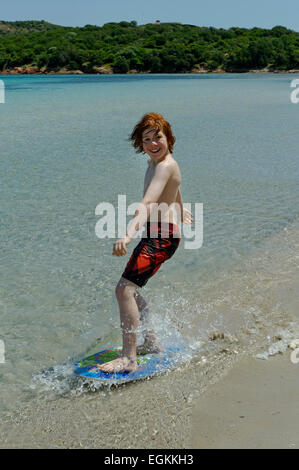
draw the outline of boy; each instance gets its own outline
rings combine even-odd
[[[97,367],[108,373],[124,371],[132,371],[137,368],[136,353],[161,352],[154,330],[146,331],[144,345],[137,347],[137,329],[139,322],[139,317],[143,322],[148,315],[148,311],[146,303],[137,290],[144,286],[150,277],[154,275],[163,263],[173,255],[180,243],[180,235],[175,221],[174,206],[180,215],[180,220],[188,224],[192,223],[192,214],[183,207],[180,189],[181,177],[179,166],[172,156],[172,151],[175,140],[170,125],[159,113],[149,113],[144,115],[140,122],[135,126],[130,138],[137,152],[143,152],[150,156],[144,182],[144,195],[132,220],[128,226],[126,236],[114,243],[113,256],[124,256],[127,252],[126,246],[130,243],[133,237],[143,226],[147,221],[147,237],[143,238],[134,250],[124,272],[116,288],[116,296],[119,304],[121,324],[123,336],[123,347],[120,357]],[[158,204],[163,210],[154,211]]]

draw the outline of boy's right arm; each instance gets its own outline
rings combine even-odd
[[[114,244],[113,252],[112,254],[116,256],[122,256],[126,254],[126,245],[131,241],[134,236],[143,226],[147,220],[150,214],[152,205],[158,201],[167,183],[171,173],[171,169],[169,166],[161,165],[156,168],[155,173],[151,182],[149,185],[143,198],[137,209],[133,218],[128,225],[127,232],[125,237],[116,241]]]

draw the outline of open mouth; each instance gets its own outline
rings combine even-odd
[[[160,149],[156,150],[151,150],[151,153],[156,153],[160,151]]]

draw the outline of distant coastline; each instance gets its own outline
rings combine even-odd
[[[12,69],[3,70],[0,75],[86,75],[90,74],[99,75],[111,75],[118,74],[111,69],[102,67],[100,67],[104,70],[96,70],[92,72],[84,72],[80,70],[70,70],[63,68],[56,70],[51,70],[39,69],[38,67],[31,65],[27,65],[29,66],[15,67]],[[270,73],[281,74],[299,74],[299,69],[282,70],[270,68],[234,70],[212,69],[207,69],[203,67],[199,69],[193,69],[188,72],[175,72],[172,74],[210,74],[214,73],[220,74],[237,73],[241,74],[245,73],[258,74],[266,74]],[[139,72],[135,70],[129,70],[125,75],[130,75],[139,74],[137,75],[151,74],[155,75],[159,74],[163,74],[163,72],[150,72],[152,71]],[[169,72],[164,72],[165,74],[169,74]]]
[[[299,73],[299,33],[280,25],[267,29],[255,27],[250,29],[234,27],[228,29],[199,26],[177,23],[162,23],[158,20],[154,23],[137,25],[137,21],[113,23],[107,23],[102,26],[88,25],[81,27],[66,27],[41,21],[18,21],[12,22],[0,21],[0,75],[19,74],[127,74],[220,73]]]

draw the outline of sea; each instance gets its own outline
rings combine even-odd
[[[262,74],[29,75],[1,77],[5,90],[5,102],[0,104],[1,246],[0,331],[0,446],[33,447],[189,447],[191,400],[214,383],[219,375],[247,354],[266,361],[273,355],[288,351],[292,342],[299,338],[298,288],[299,232],[299,151],[299,104],[291,100],[292,82],[299,74]],[[100,217],[96,208],[102,203],[114,209],[117,228],[119,195],[128,205],[141,201],[147,156],[136,153],[129,140],[130,132],[146,112],[160,112],[171,124],[176,139],[173,155],[180,167],[182,176],[181,188],[183,200],[195,215],[192,227],[181,226],[182,240],[179,248],[142,290],[162,346],[184,344],[186,348],[179,367],[162,376],[117,387],[83,380],[73,374],[73,362],[100,350],[121,345],[121,332],[115,287],[138,240],[132,240],[126,257],[112,257],[112,248],[118,232],[99,238],[96,227]],[[196,242],[200,230],[202,242]]]

